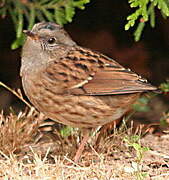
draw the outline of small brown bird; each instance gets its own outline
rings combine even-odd
[[[22,54],[22,63],[20,72],[25,93],[34,106],[48,117],[60,123],[71,126],[86,129],[86,130],[91,128],[106,124],[123,116],[130,109],[132,104],[136,101],[142,92],[155,90],[158,89],[150,84],[135,73],[128,69],[126,69],[114,60],[100,53],[78,46],[69,36],[61,26],[50,22],[42,22],[34,25],[31,31],[28,30],[24,31],[28,37],[23,47]],[[89,135],[87,130],[74,159],[77,163],[79,159]]]

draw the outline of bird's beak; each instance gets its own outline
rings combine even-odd
[[[38,35],[33,32],[29,30],[23,30],[23,34],[24,33],[32,39],[34,40],[38,40],[39,39]]]

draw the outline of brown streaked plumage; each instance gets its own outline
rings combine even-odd
[[[136,101],[142,92],[155,90],[157,89],[135,73],[128,69],[126,69],[118,63],[110,58],[104,55],[86,48],[78,46],[59,25],[52,23],[46,23],[42,22],[35,25],[31,31],[25,31],[28,37],[23,47],[22,56],[21,74],[24,91],[29,99],[36,108],[50,118],[58,122],[75,127],[86,128],[84,129],[91,128],[108,123],[121,117],[130,109],[132,104]],[[84,144],[84,142],[75,158],[76,162],[78,160],[80,151],[82,151]]]

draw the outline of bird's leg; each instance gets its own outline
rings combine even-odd
[[[83,132],[84,133],[83,138],[77,151],[76,152],[74,159],[74,163],[75,161],[77,163],[79,160],[81,156],[85,146],[89,138],[90,130],[91,129],[84,129]]]
[[[106,133],[109,129],[113,129],[118,125],[119,125],[121,120],[123,119],[120,118],[118,119],[113,121],[102,126],[100,130],[100,132],[96,140],[95,147],[97,149],[98,149],[101,139]]]

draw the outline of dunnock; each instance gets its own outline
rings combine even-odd
[[[158,89],[150,84],[135,73],[128,69],[126,69],[114,60],[100,53],[78,46],[69,36],[61,26],[50,22],[42,22],[34,25],[31,31],[25,31],[26,35],[28,36],[22,51],[22,58],[21,73],[23,86],[25,93],[34,106],[48,117],[60,123],[71,126],[86,129],[86,130],[91,128],[106,124],[121,117],[130,109],[132,104],[136,101],[142,92],[155,90]],[[84,138],[75,156],[75,161],[77,162],[81,154],[88,137],[88,131],[85,132]]]

